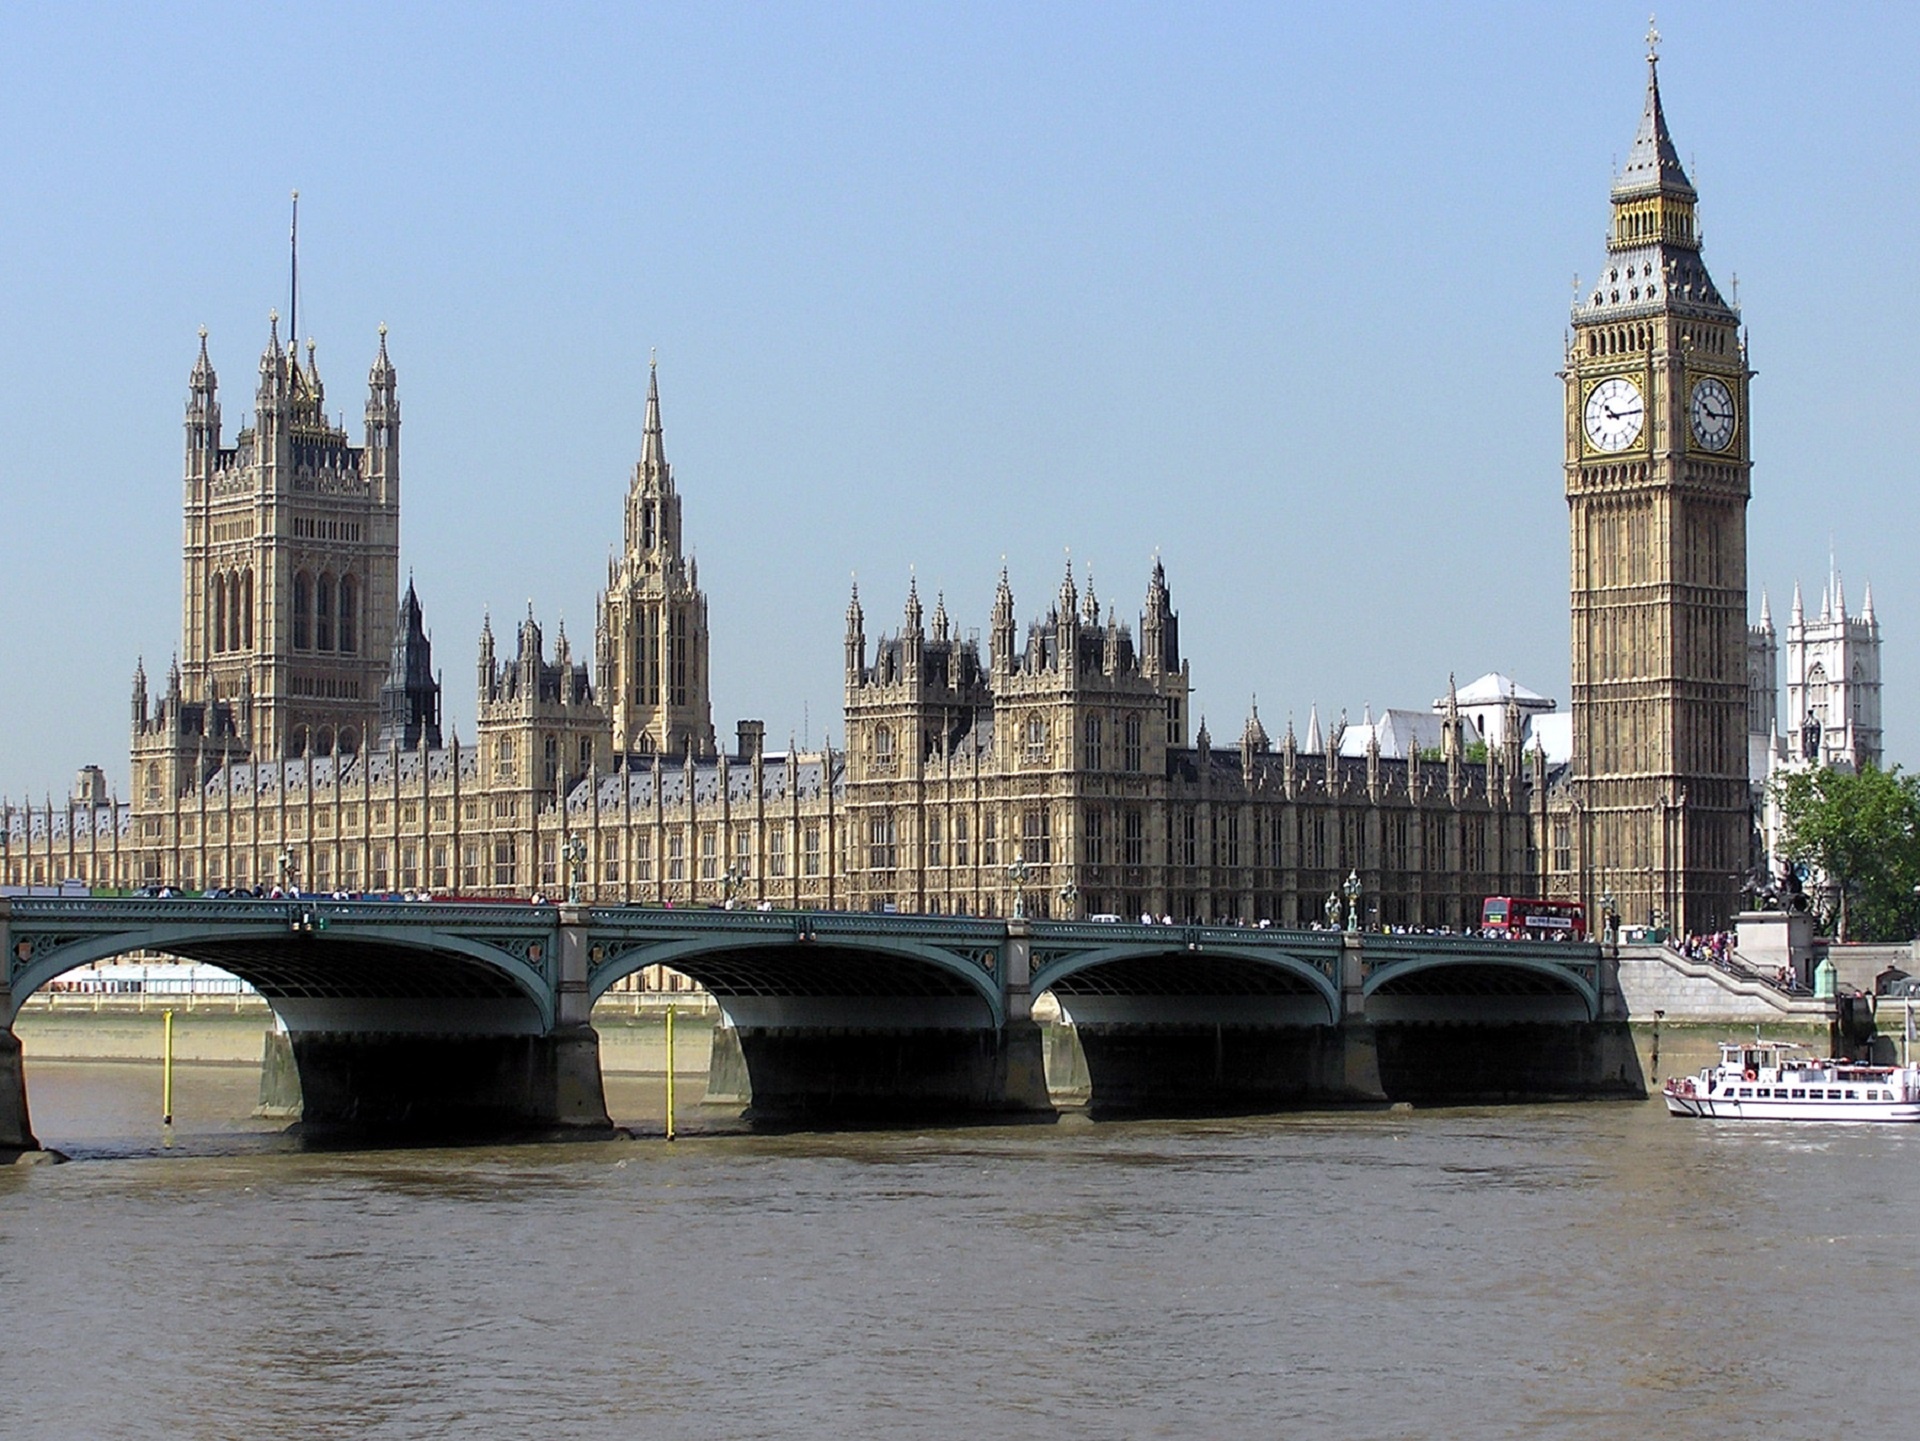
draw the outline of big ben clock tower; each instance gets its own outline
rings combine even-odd
[[[1571,558],[1573,773],[1570,809],[1558,815],[1551,854],[1555,889],[1583,897],[1591,909],[1610,894],[1628,924],[1657,919],[1684,932],[1729,926],[1748,853],[1750,827],[1745,729],[1746,507],[1750,492],[1749,369],[1737,311],[1721,296],[1702,262],[1696,197],[1665,124],[1658,84],[1656,35],[1649,35],[1646,111],[1614,188],[1606,260],[1596,284],[1576,303],[1565,370],[1566,474]]]

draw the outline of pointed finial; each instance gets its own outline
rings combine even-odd
[[[1658,58],[1658,47],[1662,38],[1657,28],[1655,15],[1650,14],[1648,29],[1645,37],[1648,48],[1647,53],[1647,59],[1650,64],[1657,64]]]

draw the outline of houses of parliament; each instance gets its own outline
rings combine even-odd
[[[12,885],[263,887],[509,897],[582,891],[598,903],[734,904],[972,914],[1165,916],[1287,925],[1315,922],[1350,872],[1359,877],[1368,924],[1471,927],[1487,894],[1554,894],[1699,931],[1728,923],[1751,849],[1746,531],[1749,490],[1748,364],[1739,317],[1704,268],[1693,189],[1668,132],[1651,52],[1644,114],[1616,184],[1601,275],[1575,307],[1564,362],[1564,484],[1570,520],[1573,758],[1563,764],[1524,744],[1516,713],[1489,744],[1453,703],[1441,706],[1437,746],[1344,754],[1335,737],[1270,736],[1255,710],[1233,736],[1194,726],[1174,590],[1156,562],[1132,622],[1070,570],[1023,622],[1004,570],[982,647],[908,585],[890,618],[872,624],[857,588],[846,609],[844,749],[770,751],[763,724],[743,720],[724,741],[710,715],[708,607],[684,538],[681,495],[667,455],[657,374],[650,374],[618,559],[609,565],[589,654],[527,615],[478,637],[476,735],[448,732],[419,598],[400,570],[401,411],[384,329],[369,373],[361,438],[329,424],[317,361],[269,328],[247,428],[228,438],[204,335],[187,383],[181,648],[163,678],[133,677],[130,792],[122,799],[89,767],[67,803],[7,810],[0,877]]]

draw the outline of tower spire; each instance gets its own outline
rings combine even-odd
[[[657,354],[650,353],[648,395],[646,405],[641,463],[644,470],[664,471],[665,461],[657,376]]]
[[[1649,23],[1647,56],[1648,70],[1647,93],[1643,114],[1625,164],[1616,180],[1614,195],[1616,199],[1631,195],[1657,193],[1692,200],[1698,197],[1686,174],[1665,121],[1659,88],[1658,67],[1659,33]]]

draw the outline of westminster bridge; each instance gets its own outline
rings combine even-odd
[[[1449,936],[828,912],[338,900],[17,898],[0,901],[7,988],[0,996],[0,1147],[33,1147],[15,1015],[33,992],[69,971],[128,951],[159,951],[221,967],[256,988],[278,1017],[266,1062],[286,1067],[308,1126],[440,1131],[610,1129],[590,1012],[598,996],[644,967],[668,966],[714,995],[726,1023],[716,1032],[714,1069],[750,1095],[749,1118],[778,1125],[1052,1115],[1033,999],[1051,992],[1083,1050],[1094,1111],[1207,1113],[1334,1105],[1644,1095],[1612,961],[1599,946]]]

